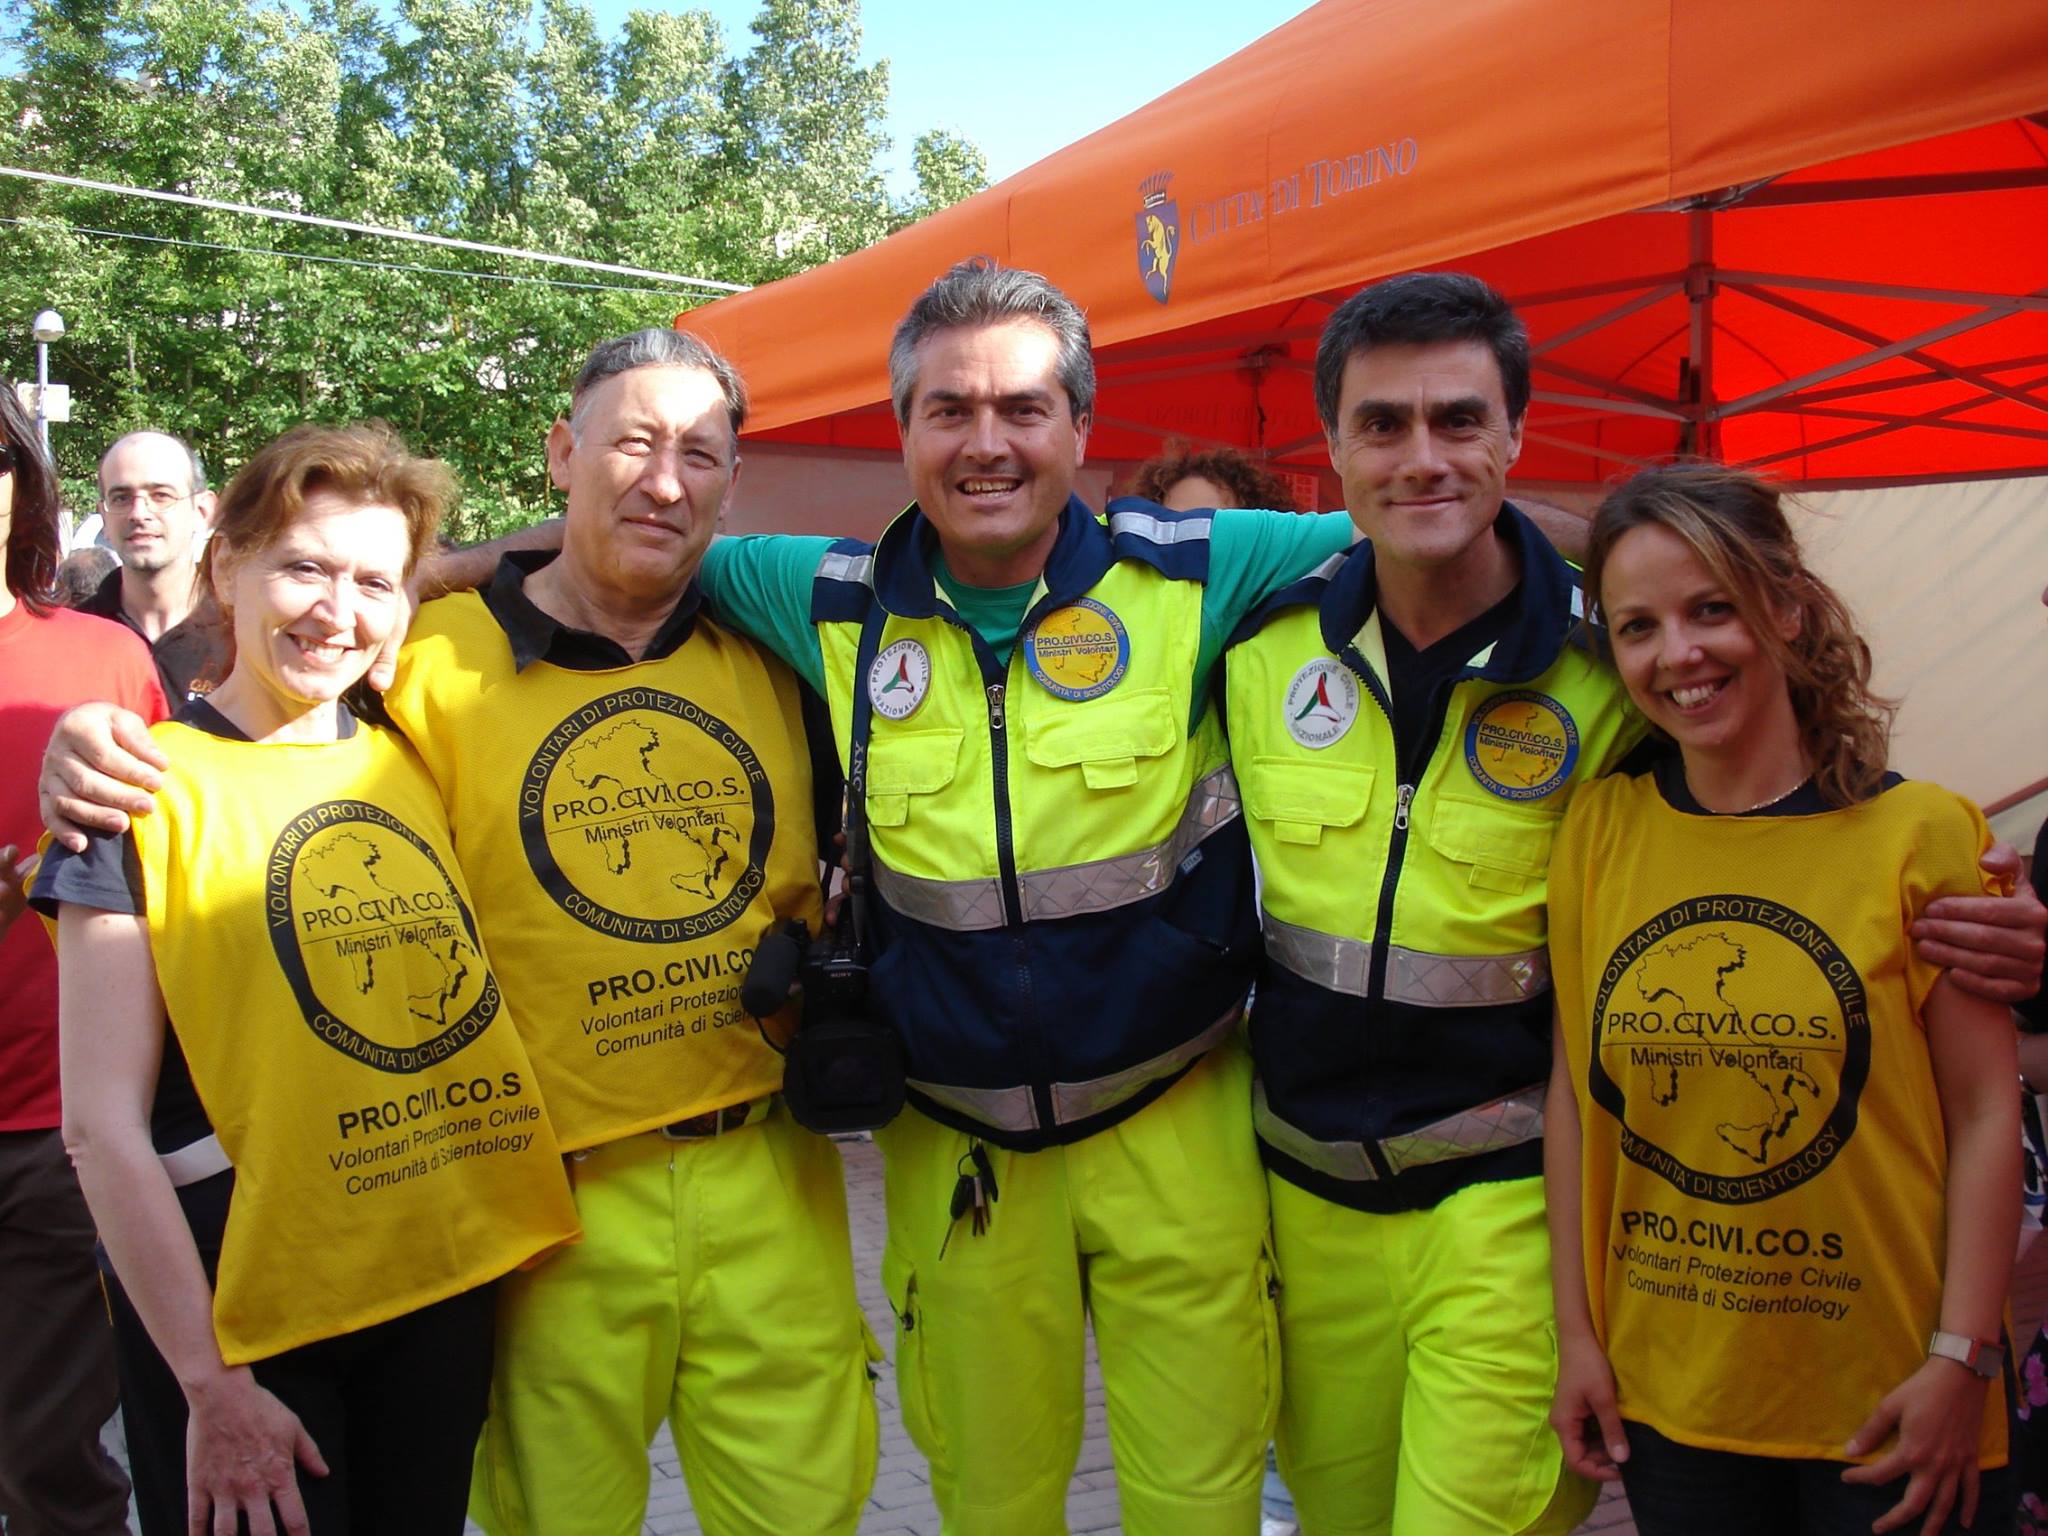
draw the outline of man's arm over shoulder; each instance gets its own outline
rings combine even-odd
[[[1203,601],[1203,659],[1212,662],[1240,621],[1263,601],[1357,542],[1357,531],[1346,513],[1297,514],[1247,509],[1221,509],[1214,514],[1210,534],[1210,568]]]
[[[822,652],[811,617],[813,586],[821,565],[835,541],[822,536],[754,535],[715,539],[704,555],[697,577],[713,619],[759,642],[791,667],[806,684],[823,694],[825,683]]]
[[[488,584],[504,553],[519,550],[560,550],[566,525],[561,517],[552,517],[480,543],[429,551],[421,560],[414,579],[415,602],[422,603],[447,593],[481,588]]]

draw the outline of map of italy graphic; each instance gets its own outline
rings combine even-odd
[[[578,787],[592,794],[602,791],[627,811],[588,831],[601,846],[606,871],[618,877],[627,873],[648,841],[666,836],[665,852],[674,866],[666,877],[672,888],[708,902],[716,899],[719,879],[738,851],[738,835],[720,813],[690,808],[656,760],[664,742],[659,729],[637,718],[589,734],[564,756],[561,767]]]
[[[1801,1114],[1801,1096],[1816,1103],[1822,1094],[1819,1084],[1777,1040],[1752,1039],[1741,1020],[1769,1010],[1744,1008],[1730,990],[1741,982],[1748,956],[1743,945],[1717,931],[1661,946],[1645,954],[1634,979],[1646,1005],[1675,1003],[1688,1014],[1726,1027],[1699,1067],[1661,1062],[1648,1067],[1653,1102],[1665,1108],[1679,1102],[1682,1087],[1701,1074],[1734,1078],[1742,1087],[1728,1097],[1734,1106],[1746,1099],[1753,1107],[1716,1124],[1716,1133],[1730,1149],[1761,1167],[1770,1161],[1772,1143],[1784,1141]]]
[[[429,1025],[441,1030],[450,1024],[449,1009],[458,997],[476,954],[459,934],[439,948],[422,937],[415,926],[399,920],[386,931],[396,942],[416,952],[416,962],[400,968],[408,987],[408,1011]],[[358,832],[341,832],[303,857],[299,866],[317,891],[330,901],[376,902],[383,911],[407,910],[407,904],[377,874],[385,855],[373,840]],[[356,992],[367,997],[378,983],[378,959],[385,949],[394,945],[371,942],[344,943],[338,946],[348,959]],[[437,913],[431,927],[445,926]]]

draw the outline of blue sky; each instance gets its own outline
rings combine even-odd
[[[1124,0],[1032,0],[1019,4],[935,5],[929,0],[862,0],[863,60],[887,58],[891,65],[889,130],[895,142],[888,162],[891,190],[910,191],[909,151],[913,139],[928,128],[940,127],[975,141],[987,156],[992,182],[1003,178],[1125,114],[1233,53],[1306,8],[1307,0],[1190,0],[1178,6],[1152,6]],[[709,9],[726,29],[728,50],[741,55],[754,43],[748,26],[760,8],[756,0],[679,0]],[[605,32],[616,31],[632,0],[588,0]]]

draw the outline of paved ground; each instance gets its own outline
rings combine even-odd
[[[860,1527],[861,1536],[937,1536],[939,1522],[930,1495],[924,1464],[903,1430],[892,1371],[885,1369],[877,1386],[881,1417],[880,1463],[874,1491]],[[861,1301],[878,1338],[893,1348],[893,1322],[878,1281],[884,1228],[880,1157],[869,1142],[850,1142],[842,1145],[847,1169],[854,1252]],[[1066,1505],[1071,1536],[1112,1536],[1119,1531],[1116,1491],[1103,1414],[1101,1387],[1091,1346],[1087,1368],[1087,1415],[1085,1441]],[[651,1451],[652,1485],[645,1536],[700,1536],[671,1441],[665,1427]],[[2038,1245],[2016,1281],[2013,1303],[2017,1338],[2029,1340],[2048,1308],[2048,1240]],[[1589,1536],[1634,1536],[1635,1527],[1618,1487],[1610,1488],[1581,1531]],[[109,1426],[109,1441],[119,1447],[119,1420]]]

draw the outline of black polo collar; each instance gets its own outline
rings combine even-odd
[[[1495,681],[1520,682],[1536,677],[1554,664],[1577,616],[1578,573],[1517,507],[1505,502],[1493,528],[1512,544],[1520,560],[1521,578],[1513,595],[1515,610],[1507,628],[1476,675]],[[1319,604],[1321,633],[1332,655],[1343,655],[1377,606],[1376,560],[1369,540],[1354,544],[1326,587]]]
[[[524,592],[525,580],[558,556],[556,550],[507,551],[482,596],[486,608],[506,632],[517,672],[540,661],[569,670],[600,671],[633,665],[636,660],[657,660],[674,653],[690,636],[703,599],[694,576],[674,609],[656,633],[643,658],[635,658],[613,639],[563,624],[536,605]]]
[[[951,609],[942,603],[932,574],[942,556],[936,528],[915,503],[890,523],[874,549],[873,588],[885,609],[901,618],[928,618]],[[1071,496],[1060,516],[1059,531],[1041,576],[1045,592],[1033,608],[1059,607],[1089,593],[1114,562],[1112,539],[1105,525],[1079,496]]]

